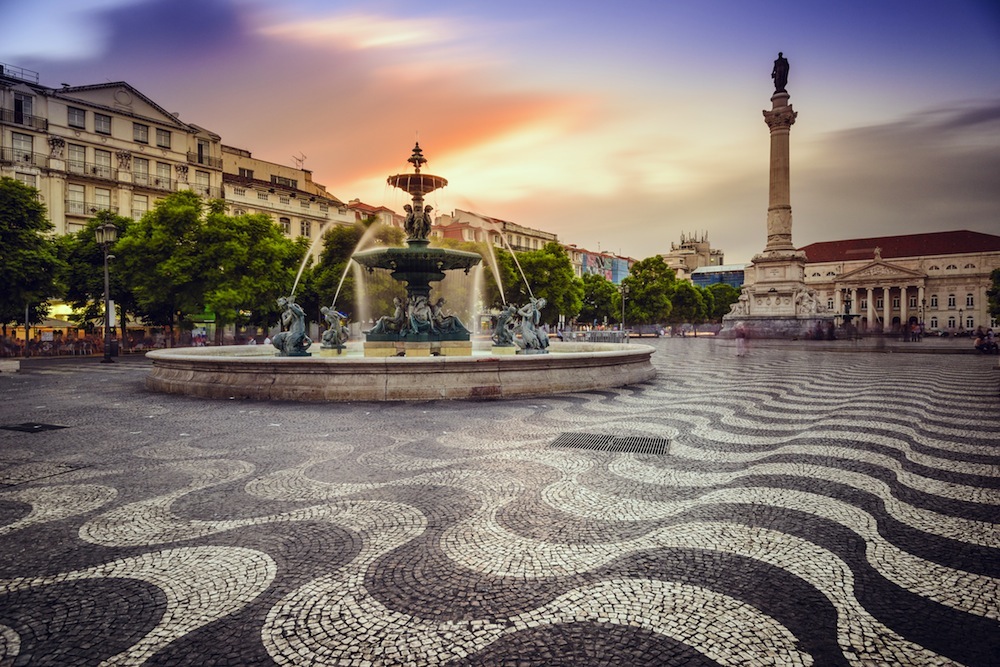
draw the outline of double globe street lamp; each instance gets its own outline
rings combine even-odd
[[[111,321],[112,310],[110,304],[109,269],[109,260],[115,257],[109,254],[109,248],[117,239],[117,229],[115,225],[109,222],[95,228],[95,239],[97,243],[103,249],[104,265],[104,308],[105,312],[104,323],[104,357],[101,363],[113,363],[111,356]]]

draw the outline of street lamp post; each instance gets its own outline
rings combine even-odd
[[[111,319],[109,273],[109,259],[113,259],[113,255],[109,255],[109,248],[115,241],[117,237],[117,229],[115,225],[109,222],[99,226],[95,230],[95,241],[102,247],[104,260],[104,306],[105,310],[104,325],[104,357],[101,363],[113,363],[111,356]]]
[[[625,313],[626,303],[627,297],[629,293],[629,286],[623,282],[621,286],[622,302],[622,310],[621,325],[623,338],[625,335]]]

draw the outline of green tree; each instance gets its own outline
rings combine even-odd
[[[668,267],[662,257],[656,255],[637,262],[631,267],[629,275],[621,282],[628,287],[628,295],[626,299],[626,322],[633,324],[661,324],[668,321],[673,308],[671,300],[676,280],[674,271]],[[620,298],[619,294],[618,308],[620,313]]]
[[[618,295],[618,288],[601,274],[585,274],[582,278],[583,289],[582,306],[578,318],[581,323],[591,324],[608,320],[616,320],[620,318],[620,301]]]
[[[987,290],[988,304],[988,313],[995,318],[1000,318],[1000,269],[994,269],[991,273],[992,286]]]
[[[209,310],[215,313],[218,332],[227,323],[240,323],[248,311],[259,320],[274,321],[276,297],[289,293],[305,250],[303,244],[285,238],[266,215],[226,216],[220,199],[205,204],[194,192],[182,191],[165,198],[140,220],[132,223],[115,248],[121,262],[123,276],[132,286],[139,309],[149,323],[171,327],[172,340],[178,328],[191,329],[191,318]]]
[[[76,320],[90,330],[93,322],[101,319],[103,315],[104,281],[103,271],[104,253],[95,236],[97,227],[109,223],[117,227],[119,239],[124,235],[132,220],[105,210],[99,212],[80,231],[57,238],[60,255],[64,262],[59,278],[64,299],[80,315]],[[110,298],[114,301],[118,314],[118,320],[124,328],[126,317],[135,318],[139,316],[140,310],[130,286],[112,258],[109,272]],[[114,255],[114,245],[109,250],[109,255]]]
[[[740,290],[726,283],[712,283],[707,288],[713,296],[714,300],[709,318],[712,322],[721,322],[723,317],[728,314],[733,303],[737,302],[740,294]]]
[[[546,299],[546,305],[541,312],[541,319],[544,324],[557,324],[560,313],[570,320],[579,315],[583,302],[583,283],[575,274],[569,257],[564,248],[555,242],[549,242],[542,249],[516,253],[516,257],[525,279],[505,286],[507,301],[519,304],[526,304],[531,296]],[[506,262],[509,254],[502,258],[498,260]],[[509,275],[510,271],[501,272]],[[512,270],[517,271],[516,265]]]
[[[23,321],[27,307],[29,321],[33,323],[41,320],[48,313],[48,300],[57,294],[56,276],[62,266],[56,244],[48,234],[54,227],[47,218],[45,206],[39,201],[37,190],[14,179],[0,177],[0,322],[5,336],[7,324]]]
[[[704,301],[698,288],[692,283],[686,280],[676,281],[671,298],[672,308],[670,319],[671,323],[689,323],[696,324],[704,318],[706,310]]]

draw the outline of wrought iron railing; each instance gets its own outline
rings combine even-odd
[[[10,109],[4,108],[0,110],[0,121],[7,123],[20,125],[40,131],[48,131],[48,119]]]
[[[117,214],[119,207],[97,202],[87,202],[75,200],[66,200],[66,213],[70,215],[87,216],[94,216],[98,211],[107,210]]]
[[[37,153],[11,147],[2,147],[0,150],[0,163],[46,168],[48,165],[48,155],[43,153]]]
[[[207,156],[193,151],[189,151],[187,154],[187,159],[189,163],[201,165],[213,168],[221,169],[223,165],[221,158]]]

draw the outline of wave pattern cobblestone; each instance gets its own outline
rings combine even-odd
[[[0,430],[0,665],[988,665],[1000,652],[1000,418],[997,374],[982,357],[851,353],[762,348],[741,359],[711,340],[656,340],[658,380],[630,388],[507,402],[307,405],[201,400],[147,393],[142,384],[149,365],[139,359],[117,364],[35,362],[0,380],[0,424],[36,422],[68,427],[35,433]],[[665,455],[549,446],[564,432],[670,441]]]

